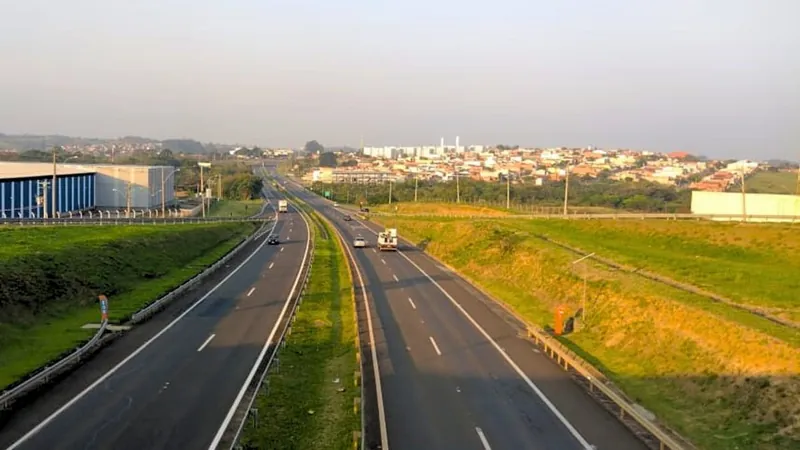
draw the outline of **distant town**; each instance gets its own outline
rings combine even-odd
[[[264,148],[222,144],[202,144],[196,141],[179,139],[161,141],[135,137],[128,137],[115,140],[88,139],[54,136],[0,135],[0,159],[10,160],[27,151],[44,149],[56,145],[69,157],[98,158],[113,163],[143,154],[157,154],[166,148],[185,157],[239,159],[306,157],[316,162],[304,165],[303,176],[308,182],[372,182],[399,181],[413,178],[429,181],[450,181],[457,177],[489,182],[505,181],[530,183],[536,186],[562,181],[568,176],[586,179],[603,179],[623,181],[647,181],[683,189],[717,192],[727,192],[743,178],[760,171],[797,172],[797,165],[790,163],[773,164],[749,160],[712,160],[683,151],[664,153],[631,149],[606,149],[589,146],[581,148],[538,148],[497,145],[460,145],[457,138],[455,145],[445,145],[443,139],[439,145],[417,146],[366,146],[360,149],[326,149],[314,141],[307,143],[304,148]],[[319,163],[321,155],[330,152],[335,155],[334,164]]]

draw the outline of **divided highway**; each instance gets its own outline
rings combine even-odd
[[[287,181],[288,189],[330,219],[350,244],[356,235],[362,235],[370,245],[365,249],[353,249],[357,265],[363,276],[372,312],[389,448],[393,450],[434,449],[516,450],[523,449],[564,450],[589,448],[623,450],[644,450],[646,446],[594,400],[560,368],[528,341],[519,336],[518,324],[491,301],[458,276],[413,247],[401,245],[401,252],[379,252],[375,247],[375,232],[381,229],[377,225],[358,221],[343,221],[343,214],[327,201]]]
[[[14,415],[0,430],[0,448],[21,449],[131,449],[205,449],[209,447],[229,413],[247,378],[284,312],[284,306],[298,284],[302,267],[308,259],[309,233],[307,222],[293,209],[279,216],[273,232],[280,237],[281,246],[266,246],[266,235],[250,248],[244,258],[235,258],[226,276],[220,281],[196,288],[203,294],[173,321],[160,326],[160,331],[130,352],[114,366],[97,373],[92,382],[79,392],[72,393],[57,406],[47,405],[37,408],[36,403]]]

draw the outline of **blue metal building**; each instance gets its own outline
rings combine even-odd
[[[39,218],[52,216],[53,206],[52,165],[32,163],[1,163],[0,168],[0,216],[7,218]],[[79,169],[58,167],[55,192],[56,210],[61,214],[91,209],[95,208],[96,196],[96,176],[93,172]]]

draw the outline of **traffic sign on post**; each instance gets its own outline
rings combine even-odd
[[[104,295],[100,295],[98,296],[100,303],[102,320],[105,321],[108,319],[108,300],[106,296]]]

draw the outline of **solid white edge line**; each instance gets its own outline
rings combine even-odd
[[[501,355],[514,370],[534,392],[557,419],[566,427],[569,432],[585,449],[589,450],[594,449],[562,414],[555,406],[500,346],[470,314],[434,279],[429,275],[418,265],[397,248],[397,252],[412,265],[444,294],[451,302],[467,319],[491,344]],[[368,227],[367,228],[377,235],[375,231]]]
[[[270,344],[274,338],[280,324],[287,311],[290,301],[296,290],[300,280],[306,260],[307,260],[311,241],[310,228],[308,223],[301,213],[300,215],[304,221],[308,232],[307,236],[305,252],[292,288],[276,321],[259,355],[242,387],[234,401],[229,411],[209,447],[209,450],[214,450],[219,444],[242,399],[266,353]]]
[[[475,429],[484,448],[484,450],[491,450],[491,448],[485,435],[480,427],[476,427]]]
[[[410,303],[413,309],[416,309],[415,303],[413,301],[409,296],[408,300]]]
[[[370,343],[370,350],[373,368],[376,394],[378,406],[379,424],[381,439],[381,446],[382,450],[389,450],[388,433],[386,423],[384,403],[382,389],[382,385],[376,347],[376,341],[374,333],[371,310],[369,299],[358,263],[348,245],[344,242],[344,238],[338,229],[333,226],[342,243],[352,261],[359,281],[359,285],[361,289],[362,297],[364,299]]]
[[[255,287],[252,287],[249,291],[246,296],[248,297],[252,295],[252,294],[255,290]]]
[[[203,350],[210,342],[215,336],[215,334],[211,334],[197,350],[197,352],[199,352]]]
[[[40,431],[61,414],[84,397],[87,393],[95,388],[119,370],[124,365],[134,358],[152,343],[203,302],[209,297],[221,286],[225,283],[253,258],[266,244],[266,238],[250,255],[223,279],[209,290],[206,294],[194,303],[176,318],[155,335],[140,346],[129,355],[58,409],[36,425],[36,426],[16,441],[9,447],[5,450],[13,450],[28,440]],[[277,216],[272,231],[277,225]]]
[[[429,339],[437,354],[437,355],[441,356],[442,354],[436,342],[432,336],[429,336]]]

